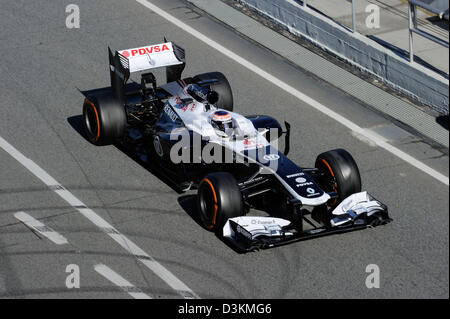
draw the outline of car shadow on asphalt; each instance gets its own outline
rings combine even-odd
[[[88,138],[85,132],[83,123],[83,119],[82,115],[78,115],[74,116],[67,118],[67,121],[72,128],[87,141],[88,141]]]
[[[178,203],[188,216],[192,218],[198,226],[200,231],[208,231],[203,225],[200,218],[197,206],[196,195],[192,194],[187,194],[182,190],[173,182],[161,173],[157,168],[152,166],[140,159],[138,155],[132,152],[120,145],[116,144],[114,146],[156,177],[168,186],[178,194],[183,195],[178,197]],[[82,137],[89,143],[90,143],[84,129],[83,119],[82,115],[76,115],[68,118],[67,119],[68,124]],[[216,233],[215,236],[227,246],[237,253],[243,253],[239,251],[220,235]]]
[[[139,156],[120,145],[114,145],[116,148],[125,154],[168,186],[174,191],[178,194],[184,194],[184,191],[179,188],[176,184],[162,174],[157,168],[153,167],[139,158]],[[198,213],[196,201],[196,195],[183,195],[178,198],[178,202],[181,208],[198,224],[199,228],[203,230],[203,227]],[[72,117],[67,118],[67,121],[72,128],[82,137],[89,143],[90,143],[84,129],[83,119],[82,115],[70,116]]]
[[[200,231],[208,231],[203,225],[198,211],[197,202],[197,196],[192,194],[188,195],[183,195],[178,198],[178,202],[182,209],[195,221],[198,226]],[[233,250],[237,253],[242,254],[243,252],[239,250],[234,246],[232,245],[219,234],[215,232],[215,237],[228,247]]]
[[[184,191],[180,189],[176,183],[172,181],[164,175],[155,167],[144,161],[135,153],[118,144],[113,144],[116,148],[133,160],[150,173],[159,179],[177,193],[181,195]],[[83,119],[82,115],[70,116],[72,117],[67,118],[67,121],[72,128],[82,137],[89,143],[91,143],[88,139],[84,129]]]
[[[186,213],[188,215],[195,221],[200,228],[204,228],[201,221],[198,210],[197,205],[197,196],[192,194],[188,195],[183,195],[178,198],[178,203],[181,207]]]

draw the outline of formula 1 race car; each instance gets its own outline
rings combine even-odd
[[[288,158],[290,134],[290,125],[286,122],[284,131],[277,120],[269,116],[259,115],[244,116],[233,112],[233,94],[227,78],[220,72],[203,73],[190,78],[181,78],[185,65],[185,53],[182,48],[166,39],[165,43],[113,52],[109,48],[109,60],[111,87],[87,92],[83,107],[83,116],[87,138],[95,145],[117,144],[131,150],[147,163],[155,167],[182,190],[197,189],[197,197],[199,218],[206,229],[214,231],[242,252],[271,247],[310,238],[385,224],[391,220],[388,215],[387,207],[366,192],[361,192],[361,179],[357,165],[351,155],[343,149],[335,149],[318,155],[313,168],[302,168]],[[167,83],[158,87],[153,72],[142,73],[140,84],[129,80],[131,73],[145,71],[161,67],[166,67]],[[248,216],[251,208],[267,212],[269,216]],[[278,151],[277,142],[284,135],[284,152]]]

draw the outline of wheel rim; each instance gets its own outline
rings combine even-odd
[[[87,101],[87,105],[85,108],[85,115],[84,117],[85,121],[85,125],[90,139],[97,141],[99,137],[99,119],[97,110],[93,104],[91,102]]]
[[[201,186],[199,194],[200,212],[202,220],[207,228],[211,229],[215,226],[218,207],[217,201],[217,197],[214,189],[210,181],[205,179]]]
[[[338,189],[338,184],[334,174],[330,166],[327,161],[321,158],[317,161],[316,166],[321,172],[325,172],[323,177],[319,179],[319,186],[326,192],[334,192],[338,194],[339,194]],[[338,201],[337,198],[329,203],[330,205],[331,206],[336,205]]]

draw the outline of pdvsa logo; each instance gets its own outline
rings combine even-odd
[[[124,57],[128,58],[129,57],[141,56],[154,53],[158,53],[166,51],[170,51],[170,48],[165,44],[162,45],[158,45],[142,48],[137,49],[133,49],[132,48],[131,53],[127,50],[126,50],[121,53]]]

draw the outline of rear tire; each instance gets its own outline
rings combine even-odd
[[[242,195],[237,185],[236,179],[230,173],[224,172],[215,172],[207,175],[201,182],[198,189],[197,201],[200,218],[205,228],[211,231],[221,231],[227,220],[230,218],[236,217],[244,215],[244,207]]]
[[[220,81],[208,85],[212,91],[213,90],[217,92],[219,96],[219,101],[215,104],[218,108],[230,111],[233,111],[233,96],[231,87],[225,75],[219,72],[209,72],[211,73],[206,73],[195,76],[193,79],[197,83],[202,81],[211,80],[215,79]]]
[[[330,202],[330,206],[336,206],[344,199],[353,194],[361,191],[361,179],[359,170],[357,165],[350,153],[343,149],[335,149],[321,154],[317,156],[315,167],[325,174],[323,178],[317,178],[318,185],[326,192],[335,192],[339,195],[338,199]]]
[[[124,137],[126,129],[127,119],[124,106],[115,98],[110,93],[86,98],[83,105],[83,115],[85,131],[89,141],[95,145],[109,145]]]

